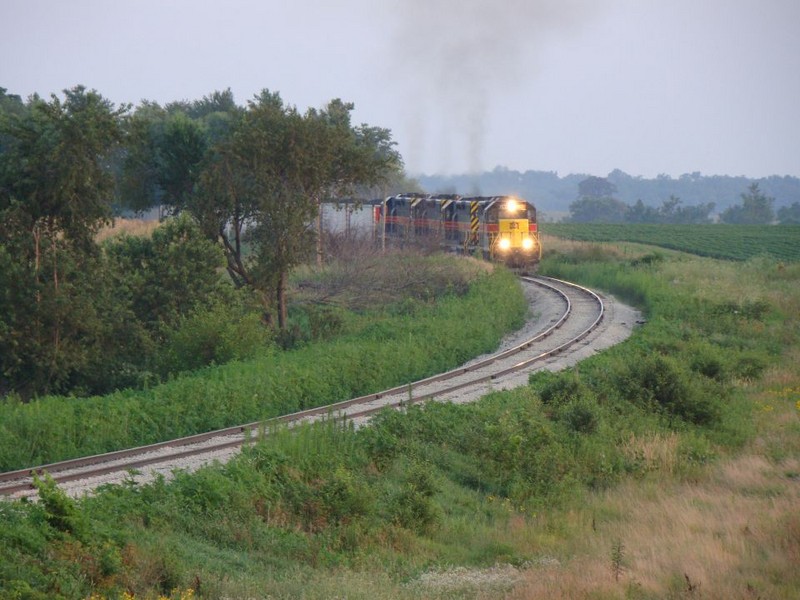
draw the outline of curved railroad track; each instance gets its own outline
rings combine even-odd
[[[350,420],[358,426],[367,421],[371,415],[388,407],[399,408],[411,403],[434,399],[438,401],[465,402],[473,400],[490,391],[525,384],[530,371],[540,368],[555,357],[568,353],[579,353],[582,343],[598,329],[606,314],[606,306],[599,295],[588,289],[563,281],[542,277],[522,277],[534,311],[544,304],[551,308],[540,314],[535,327],[498,352],[472,361],[457,369],[406,385],[326,406],[310,409],[261,422],[252,423],[131,449],[66,461],[0,474],[0,496],[13,497],[34,496],[33,475],[47,472],[69,495],[80,495],[106,483],[120,483],[131,478],[140,483],[151,480],[159,473],[169,476],[175,469],[193,469],[216,460],[225,461],[266,428],[281,424],[295,425],[329,418]]]

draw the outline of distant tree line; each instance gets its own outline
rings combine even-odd
[[[640,200],[645,207],[658,208],[665,200],[673,197],[681,199],[683,207],[702,206],[713,202],[716,211],[720,213],[729,207],[739,203],[741,193],[754,183],[758,183],[761,192],[775,199],[775,207],[779,211],[783,208],[789,209],[800,202],[800,178],[789,176],[775,176],[753,179],[742,176],[715,175],[709,176],[696,172],[674,177],[663,175],[652,178],[633,176],[616,169],[603,178],[616,187],[614,197],[625,204],[634,205]],[[591,175],[578,173],[561,175],[555,172],[530,170],[522,172],[497,166],[494,170],[475,174],[447,175],[423,175],[416,178],[427,191],[467,194],[517,194],[535,203],[540,210],[550,213],[567,213],[571,204],[579,195],[578,188],[582,181],[588,179]]]
[[[351,123],[352,105],[337,99],[320,108],[302,112],[284,103],[279,94],[265,90],[243,106],[236,105],[229,89],[194,101],[116,107],[98,93],[79,86],[47,99],[35,95],[25,101],[0,87],[0,396],[14,392],[24,399],[47,393],[95,393],[143,383],[206,362],[237,358],[261,338],[287,327],[286,279],[291,267],[313,258],[317,234],[314,225],[322,201],[355,194],[360,187],[380,185],[400,176],[403,166],[388,129]],[[117,237],[99,244],[96,234],[120,210],[142,211],[159,206],[171,219],[150,238]]]
[[[681,199],[673,195],[663,201],[660,207],[646,206],[640,198],[631,206],[613,197],[617,192],[616,185],[605,178],[589,177],[579,183],[579,197],[569,205],[570,215],[568,220],[573,222],[624,223],[651,223],[696,224],[714,222],[711,214],[715,207],[714,203],[710,202],[694,206],[683,206]],[[776,214],[774,210],[774,198],[765,195],[760,189],[758,183],[752,183],[744,193],[740,194],[741,204],[731,205],[719,214],[719,222],[734,224],[771,224],[776,222]],[[800,211],[800,202],[793,205],[781,208],[777,214],[777,222],[781,224],[797,224]]]

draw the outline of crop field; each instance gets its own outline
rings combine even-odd
[[[783,261],[800,261],[800,226],[742,225],[721,225],[607,224],[547,223],[542,225],[542,233],[572,240],[594,242],[612,242],[623,241],[648,244],[708,257],[731,260],[746,260],[759,255],[767,255]]]

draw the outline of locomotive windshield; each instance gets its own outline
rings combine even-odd
[[[498,213],[496,218],[503,219],[524,219],[535,220],[535,209],[529,204],[514,198],[506,198],[496,204]]]

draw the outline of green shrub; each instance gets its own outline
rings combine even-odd
[[[659,355],[648,355],[638,360],[631,362],[623,372],[618,374],[617,385],[623,397],[635,403],[669,416],[674,416],[696,425],[711,425],[718,421],[720,414],[718,395],[721,390],[710,383],[706,384],[692,377],[690,372],[674,359]]]
[[[581,380],[576,371],[571,370],[564,374],[542,373],[532,373],[528,380],[538,389],[542,403],[546,406],[557,406],[585,398],[591,395],[589,387]]]
[[[238,294],[232,291],[223,299],[212,299],[209,303],[197,307],[187,315],[179,319],[177,325],[169,331],[160,362],[160,371],[164,376],[198,369],[212,364],[223,364],[237,360],[246,360],[266,351],[269,346],[272,334],[246,300]]]
[[[82,514],[77,508],[75,502],[67,496],[65,492],[59,488],[50,475],[45,473],[43,477],[34,476],[34,484],[37,490],[39,499],[42,504],[46,521],[56,531],[73,535],[78,538],[82,538],[88,533],[87,526]]]
[[[766,358],[759,354],[750,352],[742,354],[736,358],[732,367],[733,375],[738,378],[749,381],[758,379],[767,367],[769,363]]]
[[[595,433],[599,426],[600,418],[598,409],[596,403],[584,398],[570,401],[560,407],[557,418],[561,422],[570,430],[577,433],[590,434]]]
[[[434,500],[438,488],[428,468],[421,464],[415,464],[408,471],[402,486],[400,490],[394,494],[389,503],[389,511],[394,521],[401,526],[421,534],[428,532],[440,522],[443,516],[441,510]]]

